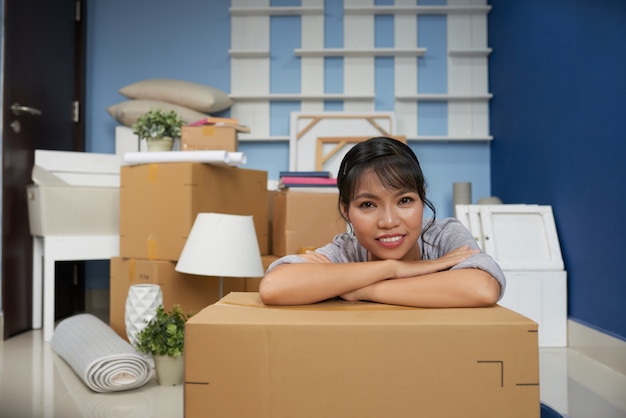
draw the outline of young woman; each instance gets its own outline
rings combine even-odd
[[[408,146],[396,140],[384,137],[377,137],[358,144],[346,154],[340,166],[337,180],[339,191],[339,211],[348,224],[348,232],[335,236],[333,242],[305,254],[285,256],[272,263],[260,284],[260,296],[264,303],[270,305],[292,305],[309,304],[336,297],[351,301],[365,300],[382,303],[420,307],[478,307],[494,305],[502,296],[505,286],[505,280],[502,270],[490,256],[481,251],[469,231],[455,217],[435,221],[435,209],[425,194],[425,181],[418,159]],[[423,224],[424,205],[432,211],[432,218]]]

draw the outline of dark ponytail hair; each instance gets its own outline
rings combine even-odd
[[[436,212],[434,205],[426,198],[426,182],[419,162],[415,154],[409,146],[397,140],[386,137],[374,137],[357,144],[346,153],[341,163],[337,177],[337,183],[339,191],[339,210],[342,216],[345,217],[342,207],[348,207],[353,198],[360,178],[368,171],[374,172],[384,186],[391,189],[407,189],[417,193],[425,206],[431,210],[433,215],[430,221],[422,231],[422,240],[424,234],[434,223]]]

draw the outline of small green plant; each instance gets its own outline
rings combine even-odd
[[[133,133],[137,135],[141,139],[151,139],[168,137],[173,138],[177,138],[181,136],[182,118],[174,111],[167,112],[160,109],[152,109],[138,118],[136,122],[133,125]]]
[[[168,355],[174,357],[182,354],[184,349],[184,337],[185,323],[192,315],[192,313],[184,314],[180,306],[177,303],[170,312],[165,312],[163,305],[159,305],[156,310],[156,315],[152,320],[148,321],[146,327],[137,333],[136,349],[143,353],[155,355]]]

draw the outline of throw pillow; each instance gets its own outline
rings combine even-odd
[[[146,113],[152,109],[160,109],[166,111],[175,111],[183,120],[184,125],[195,122],[207,117],[208,115],[185,107],[157,100],[128,100],[111,106],[107,108],[107,112],[120,123],[130,127],[136,122],[138,117]]]
[[[172,79],[149,79],[130,84],[120,89],[119,93],[128,98],[137,99],[158,100],[175,104],[201,112],[212,113],[228,109],[232,106],[232,101],[228,96],[228,94],[218,89],[205,85],[187,81]]]

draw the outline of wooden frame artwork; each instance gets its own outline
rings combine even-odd
[[[333,156],[343,149],[346,145],[360,143],[372,137],[370,136],[360,136],[358,137],[318,137],[316,141],[315,166],[315,170],[322,171],[324,167]],[[402,136],[384,135],[400,141],[406,144],[406,137]],[[335,145],[330,150],[326,150],[326,145]]]
[[[340,163],[344,155],[354,144],[374,136],[389,136],[406,142],[405,137],[398,137],[394,135],[395,125],[395,115],[390,112],[375,112],[354,114],[342,112],[323,112],[319,113],[297,112],[291,112],[290,144],[289,148],[290,156],[290,170],[297,171],[303,171],[324,170],[329,171],[336,177]]]

